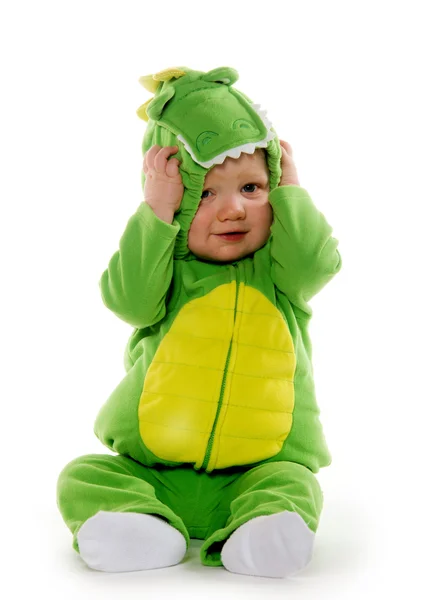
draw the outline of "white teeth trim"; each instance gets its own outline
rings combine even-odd
[[[256,143],[250,142],[228,150],[205,162],[200,162],[187,142],[182,135],[178,135],[177,137],[182,143],[191,156],[194,161],[205,168],[209,168],[215,165],[223,163],[226,157],[239,158],[241,153],[253,154],[257,148],[265,148],[271,140],[275,138],[275,133],[271,131],[272,124],[265,115],[268,111],[260,110],[260,104],[251,104],[252,108],[257,112],[267,129],[267,134],[265,138]]]

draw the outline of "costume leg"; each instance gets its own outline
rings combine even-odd
[[[261,465],[244,473],[230,485],[224,501],[229,508],[230,514],[225,527],[214,532],[206,541],[201,549],[201,559],[203,564],[211,566],[223,565],[230,571],[243,574],[273,577],[284,577],[306,566],[312,555],[313,543],[322,508],[323,496],[318,481],[310,470],[301,465],[289,462],[274,462]]]
[[[91,568],[104,571],[129,571],[169,566],[181,562],[189,543],[189,536],[183,521],[167,506],[157,499],[156,487],[159,482],[154,475],[154,469],[148,468],[127,457],[106,455],[86,455],[72,461],[64,468],[59,477],[57,487],[57,503],[65,522],[73,534],[73,547]]]

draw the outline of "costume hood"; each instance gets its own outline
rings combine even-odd
[[[153,145],[168,146],[178,145],[179,151],[174,156],[180,160],[179,170],[185,189],[180,208],[175,214],[175,219],[181,226],[177,236],[174,254],[175,258],[195,259],[187,245],[187,235],[200,201],[206,174],[214,165],[222,164],[226,157],[238,158],[242,152],[252,154],[258,148],[265,148],[270,178],[270,191],[279,185],[281,174],[281,148],[275,131],[262,110],[241,92],[231,86],[239,79],[237,71],[229,67],[221,67],[208,72],[197,71],[184,67],[175,67],[152,75],[142,76],[138,81],[154,95],[137,110],[138,117],[148,122],[142,144],[143,156]],[[145,184],[145,175],[142,171],[142,188]]]

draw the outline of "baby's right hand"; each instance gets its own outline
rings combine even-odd
[[[146,175],[144,189],[144,196],[145,202],[149,204],[157,216],[168,223],[172,223],[175,211],[179,209],[184,192],[184,188],[181,175],[178,168],[180,161],[174,157],[168,160],[168,157],[172,154],[176,154],[178,150],[178,146],[166,147],[162,147],[158,145],[153,145],[144,156],[143,169]]]

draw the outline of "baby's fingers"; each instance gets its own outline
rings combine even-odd
[[[155,168],[154,165],[155,158],[159,151],[161,150],[161,146],[157,145],[153,145],[146,153],[144,157],[144,171],[146,172]]]
[[[178,146],[169,147],[167,146],[160,149],[156,154],[154,158],[154,167],[158,173],[165,174],[167,169],[168,157],[172,154],[176,154],[178,150]]]
[[[173,177],[177,176],[179,174],[179,170],[178,168],[180,164],[180,161],[176,158],[174,157],[167,161],[166,172],[168,176]]]
[[[281,146],[283,150],[285,150],[287,154],[291,157],[293,156],[293,151],[291,145],[287,142],[283,140],[279,140]]]

